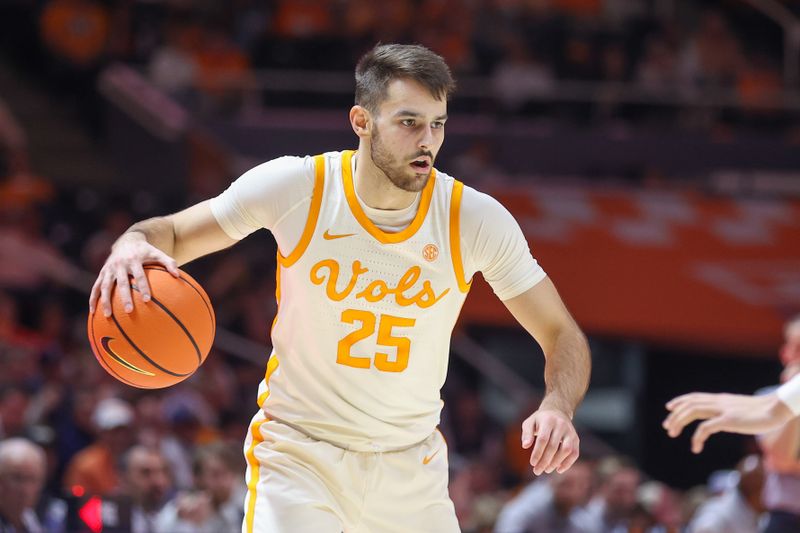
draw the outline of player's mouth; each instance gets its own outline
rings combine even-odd
[[[424,172],[429,172],[431,168],[431,160],[427,157],[422,157],[417,159],[416,159],[410,163],[410,164],[415,171],[419,173]]]

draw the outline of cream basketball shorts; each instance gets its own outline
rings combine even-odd
[[[244,448],[247,461],[246,479],[248,487],[242,531],[248,533],[450,533],[460,532],[453,504],[448,495],[448,465],[446,444],[440,432],[436,430],[423,442],[401,451],[383,452],[354,452],[312,438],[281,422],[269,419],[261,410],[252,420]]]

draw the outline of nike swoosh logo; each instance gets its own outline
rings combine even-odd
[[[110,341],[115,340],[111,337],[106,336],[101,338],[101,344],[106,353],[110,355],[114,360],[130,370],[148,376],[155,376],[154,373],[141,369],[126,360],[114,352],[110,347]]]
[[[429,464],[434,457],[439,453],[440,449],[437,449],[433,454],[424,457],[422,462],[424,466],[425,465]]]
[[[332,240],[349,237],[355,235],[355,233],[345,234],[332,234],[327,230],[323,233],[323,238],[326,240]]]

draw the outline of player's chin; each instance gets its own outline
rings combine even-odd
[[[413,168],[412,172],[407,181],[407,183],[409,190],[419,191],[423,189],[431,175],[430,167],[424,170]]]

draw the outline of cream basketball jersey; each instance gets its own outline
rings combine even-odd
[[[345,151],[315,156],[316,178],[307,222],[297,247],[287,256],[278,256],[278,311],[272,330],[273,349],[259,393],[259,403],[267,414],[310,435],[356,451],[384,451],[404,448],[426,439],[437,426],[442,406],[440,391],[447,373],[450,336],[469,288],[464,278],[459,239],[459,212],[462,184],[434,170],[420,197],[417,215],[408,227],[397,233],[385,233],[366,217],[356,196],[352,168],[353,152]]]

